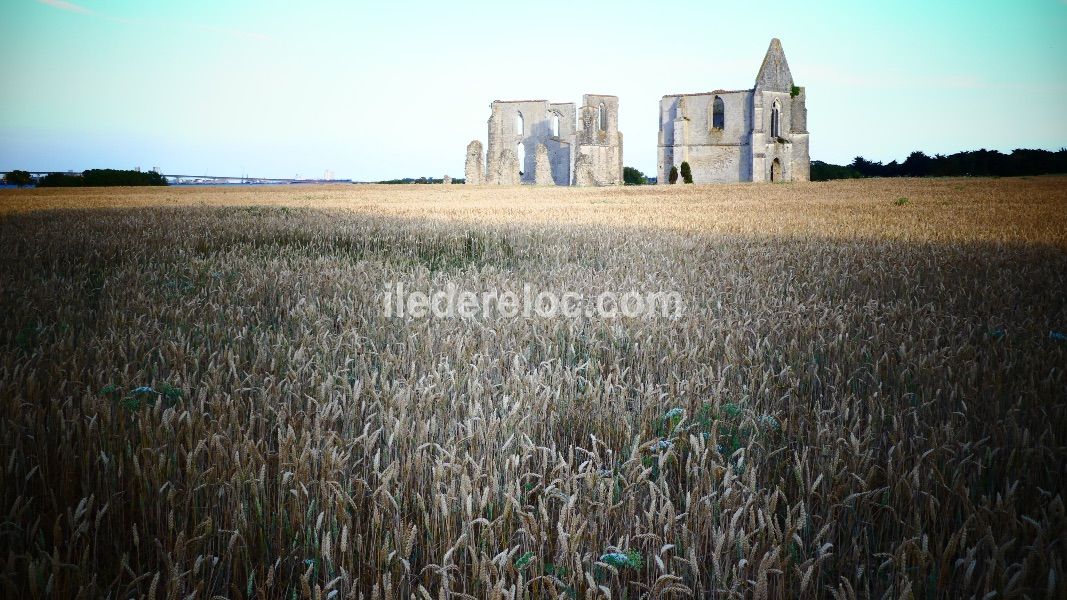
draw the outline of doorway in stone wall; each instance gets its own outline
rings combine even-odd
[[[777,182],[781,180],[781,164],[778,158],[776,158],[772,161],[771,168],[771,182]]]

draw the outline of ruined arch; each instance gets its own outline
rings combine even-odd
[[[725,119],[725,108],[723,99],[719,96],[715,96],[712,106],[712,112],[711,125],[712,129],[717,129],[721,130],[724,129]]]
[[[782,175],[782,169],[780,160],[776,156],[771,163],[770,178],[772,182],[776,182],[781,181]]]

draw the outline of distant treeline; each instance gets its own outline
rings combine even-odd
[[[84,171],[81,175],[55,173],[49,174],[37,180],[37,187],[91,187],[114,186],[164,186],[168,184],[165,178],[159,173],[152,171],[144,172],[133,170],[92,169]]]
[[[843,166],[830,164],[820,161],[812,161],[810,175],[812,181],[869,177],[981,176],[1013,176],[1067,173],[1067,148],[1054,152],[1046,150],[1016,149],[1010,154],[1004,154],[998,151],[981,149],[976,151],[966,151],[953,154],[929,156],[920,151],[912,152],[901,164],[894,160],[886,164],[867,160],[862,157],[856,157],[851,164]]]

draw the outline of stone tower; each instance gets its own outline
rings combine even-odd
[[[580,113],[581,117],[576,138],[576,165],[580,159],[583,165],[588,165],[588,176],[584,173],[579,177],[578,169],[575,169],[574,185],[621,185],[623,181],[622,135],[618,128],[618,98],[614,96],[594,95],[585,95]]]

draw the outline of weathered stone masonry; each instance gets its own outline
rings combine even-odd
[[[688,162],[695,183],[731,182],[806,181],[810,176],[810,162],[805,89],[795,85],[779,39],[772,39],[752,89],[664,95],[659,106],[658,183],[667,185],[671,168]],[[515,185],[520,184],[594,186],[623,184],[623,135],[618,129],[618,97],[586,94],[579,109],[572,103],[551,103],[546,100],[493,101],[488,122],[488,142],[484,156],[478,139],[468,144],[465,173],[467,184]]]
[[[476,140],[467,146],[466,179],[468,184],[514,185],[519,183],[545,185],[622,185],[622,135],[618,130],[618,100],[615,96],[585,95],[579,111],[573,103],[551,103],[546,100],[493,101],[488,122],[488,142],[486,150],[484,178],[477,176],[483,173],[481,166],[481,144]]]
[[[465,183],[473,185],[479,185],[484,183],[485,174],[483,160],[482,156],[483,152],[481,141],[475,140],[468,144],[465,167]]]
[[[806,95],[803,87],[795,87],[780,41],[773,38],[761,66],[753,89],[663,96],[660,104],[658,163],[657,175],[659,184],[667,184],[671,166],[680,167],[682,162],[689,162],[695,183],[754,181],[805,181],[809,179],[810,166],[808,132],[806,125]]]

